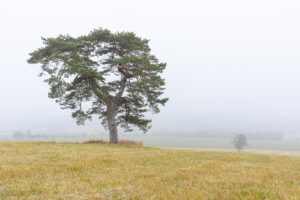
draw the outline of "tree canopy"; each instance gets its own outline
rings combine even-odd
[[[161,97],[164,91],[165,82],[161,75],[166,66],[166,63],[161,63],[155,56],[150,53],[149,40],[138,37],[133,32],[120,32],[114,33],[106,29],[99,28],[84,36],[76,37],[72,37],[69,35],[60,35],[55,38],[42,38],[44,46],[30,53],[29,64],[41,64],[41,71],[40,76],[45,76],[45,82],[50,85],[49,97],[55,99],[60,104],[63,109],[69,109],[73,110],[72,115],[77,121],[78,124],[84,124],[85,121],[92,119],[92,115],[96,115],[102,120],[102,124],[106,127],[111,124],[122,127],[127,131],[132,131],[134,126],[145,132],[149,129],[151,120],[144,117],[145,113],[149,111],[156,113],[160,112],[159,105],[164,105],[169,99]]]

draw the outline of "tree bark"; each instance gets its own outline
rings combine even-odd
[[[117,94],[111,100],[107,102],[107,118],[109,131],[110,137],[110,142],[113,143],[119,143],[118,133],[117,128],[116,119],[116,111],[117,105],[119,102],[125,90],[127,80],[127,76],[123,76],[120,82],[120,88]]]
[[[118,133],[116,121],[115,116],[116,118],[116,109],[114,103],[109,103],[107,107],[107,116],[108,126],[110,137],[110,142],[113,143],[119,143]]]

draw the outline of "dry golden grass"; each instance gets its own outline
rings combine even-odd
[[[143,145],[143,143],[142,142],[138,142],[131,140],[121,140],[119,143],[119,145],[132,146],[137,146],[142,147]]]
[[[205,152],[181,150],[173,150],[106,144],[34,143],[0,143],[0,199],[8,200],[13,199],[110,199],[176,199],[180,200],[187,199],[254,199],[268,199],[272,200],[277,199],[296,200],[300,199],[300,157],[295,157],[244,153],[214,152]]]

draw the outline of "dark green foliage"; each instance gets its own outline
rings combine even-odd
[[[135,125],[145,132],[150,128],[150,120],[144,118],[144,114],[148,111],[159,112],[159,105],[163,105],[167,102],[168,98],[159,98],[163,94],[165,82],[160,75],[166,67],[166,63],[160,63],[156,57],[150,54],[149,41],[138,37],[134,33],[128,32],[113,33],[108,30],[100,28],[91,32],[90,34],[76,38],[66,35],[61,35],[55,38],[42,38],[44,46],[31,53],[27,63],[34,64],[41,63],[41,76],[46,76],[45,80],[50,86],[49,97],[54,99],[65,109],[73,109],[72,116],[77,119],[77,124],[83,124],[87,119],[91,119],[93,115],[98,115],[103,121],[103,125],[107,126],[107,106],[113,103],[116,113],[116,123],[130,132]]]

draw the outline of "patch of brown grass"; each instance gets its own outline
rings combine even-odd
[[[111,142],[105,141],[101,139],[102,140],[89,140],[82,143],[86,144],[108,144]]]
[[[130,146],[137,146],[142,147],[143,145],[143,143],[142,142],[138,142],[131,140],[122,140],[118,143],[121,145]]]
[[[131,140],[121,140],[118,144],[118,145],[131,146],[135,146],[142,147],[143,145],[143,143],[142,142],[138,142]],[[112,144],[111,142],[107,141],[105,141],[101,139],[102,140],[89,140],[85,142],[82,143],[86,144]]]

